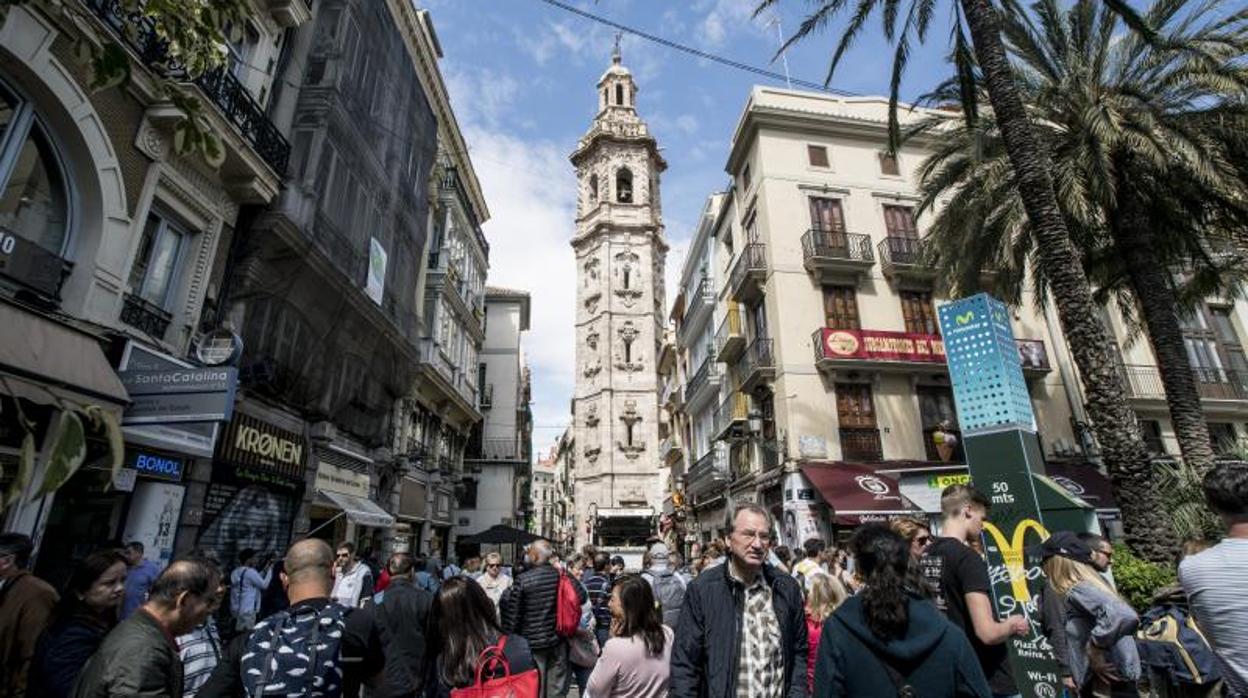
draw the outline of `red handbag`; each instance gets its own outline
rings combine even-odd
[[[481,653],[477,661],[475,683],[471,686],[450,690],[450,698],[538,698],[540,686],[540,677],[536,668],[513,675],[504,653],[507,636],[503,635],[496,645],[485,648]],[[491,679],[483,679],[483,675],[487,670],[492,673],[500,664],[503,669],[503,676]]]

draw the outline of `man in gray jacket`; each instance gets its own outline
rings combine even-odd
[[[218,589],[220,575],[215,566],[203,560],[186,559],[176,561],[163,571],[151,586],[146,603],[111,631],[83,669],[73,691],[74,698],[104,698],[110,696],[164,696],[179,698],[183,695],[183,669],[175,637],[189,632],[204,621],[214,604]]]

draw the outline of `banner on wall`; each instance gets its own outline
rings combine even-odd
[[[828,528],[818,515],[819,495],[815,489],[801,473],[791,473],[785,476],[783,487],[783,521],[781,535],[784,545],[795,551],[800,550],[805,541],[811,538],[826,540],[831,538]]]
[[[177,526],[181,513],[185,490],[182,485],[163,482],[141,481],[135,485],[123,538],[126,542],[138,541],[144,544],[144,556],[162,567],[167,566],[173,557]]]

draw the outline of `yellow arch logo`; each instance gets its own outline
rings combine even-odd
[[[1035,531],[1041,540],[1047,539],[1049,532],[1035,519],[1024,519],[1016,525],[1012,537],[1008,541],[1000,529],[990,522],[985,522],[984,527],[1002,554],[1015,600],[1022,602],[1030,600],[1030,594],[1027,584],[1024,553],[1026,535],[1029,530]]]

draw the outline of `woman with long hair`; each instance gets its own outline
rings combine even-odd
[[[813,693],[815,667],[818,648],[824,623],[832,614],[849,596],[848,590],[839,580],[819,570],[809,578],[805,612],[808,636],[807,689],[808,693]]]
[[[429,627],[432,631],[426,656],[431,660],[431,689],[426,696],[449,698],[451,689],[471,686],[475,683],[478,658],[487,647],[495,646],[505,636],[504,655],[512,675],[535,669],[535,664],[527,641],[519,635],[503,635],[493,603],[479,584],[460,575],[443,581],[431,607]],[[484,675],[484,679],[502,676],[503,668],[495,663]]]
[[[52,698],[68,697],[82,668],[97,649],[107,633],[117,624],[119,610],[124,597],[127,566],[125,559],[118,550],[101,550],[89,554],[74,570],[53,613],[51,622],[38,641],[29,676],[28,695]]]
[[[1135,638],[1140,619],[1129,604],[1121,598],[1091,564],[1091,551],[1071,532],[1059,531],[1046,540],[1043,549],[1043,569],[1049,586],[1056,595],[1050,602],[1046,589],[1045,603],[1062,603],[1065,609],[1063,626],[1051,631],[1064,633],[1066,652],[1066,667],[1080,695],[1139,696],[1136,685],[1142,673]]]
[[[617,578],[613,585],[609,607],[612,616],[611,637],[607,642],[589,680],[587,693],[595,698],[659,698],[668,695],[671,652],[673,641],[673,630],[664,625],[650,584],[638,574],[628,574]]]
[[[843,603],[824,624],[819,644],[814,684],[814,696],[851,696],[865,698],[891,698],[919,691],[924,698],[963,697],[988,698],[992,695],[971,645],[964,634],[940,614],[933,604],[918,597],[906,586],[911,557],[909,541],[880,523],[862,526],[849,542],[863,590]]]
[[[909,542],[911,558],[917,562],[922,556],[932,541],[931,530],[927,523],[919,519],[907,517],[893,519],[889,524],[890,528]]]

